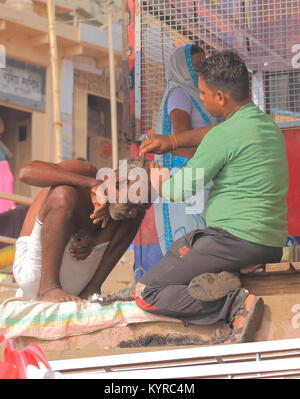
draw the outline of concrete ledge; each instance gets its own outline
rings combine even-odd
[[[224,323],[220,323],[210,326],[191,326],[185,327],[182,323],[171,322],[173,323],[163,322],[150,322],[148,323],[133,324],[125,327],[115,327],[84,335],[75,336],[53,341],[45,341],[28,337],[20,337],[15,340],[18,349],[21,349],[30,343],[35,343],[39,345],[45,353],[48,360],[55,360],[67,358],[78,358],[92,356],[109,355],[117,353],[130,353],[138,351],[145,351],[145,347],[135,348],[119,348],[117,347],[122,341],[135,340],[143,336],[155,334],[187,337],[197,337],[202,340],[208,342],[215,335],[217,327],[227,332],[227,328]],[[168,349],[177,348],[182,346],[164,346],[160,348]],[[149,350],[155,350],[155,347],[146,347]]]
[[[203,345],[210,345],[210,341],[215,335],[218,328],[222,335],[229,331],[227,326],[222,322],[209,326],[195,326],[191,325],[186,328],[183,323],[153,322],[134,324],[124,327],[115,327],[84,335],[75,336],[53,341],[46,341],[30,338],[32,337],[20,337],[15,340],[19,350],[30,343],[36,343],[41,346],[46,355],[48,360],[56,360],[70,358],[77,358],[95,356],[110,355],[120,353],[131,353],[148,350],[150,351],[157,350],[157,347],[123,348],[116,347],[123,341],[134,340],[144,336],[154,334],[169,335],[187,337],[197,337],[204,341]],[[284,294],[286,295],[263,296],[265,307],[263,319],[261,324],[254,338],[254,342],[298,338],[300,335],[300,299],[299,294]],[[161,346],[160,350],[175,349],[183,346]],[[191,345],[194,347],[199,347],[199,345]]]

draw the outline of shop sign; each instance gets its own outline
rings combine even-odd
[[[45,111],[45,81],[46,71],[44,68],[35,66],[7,58],[6,61],[6,67],[0,69],[0,101],[16,105],[22,106],[22,107],[35,109],[41,111]]]

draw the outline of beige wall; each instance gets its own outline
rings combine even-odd
[[[16,137],[16,133],[10,137],[6,137],[5,142],[14,154],[19,146],[18,154],[23,154],[17,156],[17,161],[13,159],[11,165],[17,181],[18,169],[31,160],[55,161],[55,138],[53,126],[52,87],[51,70],[49,65],[46,71],[46,105],[45,112],[40,112],[29,109],[22,109],[18,115],[26,115],[30,116],[30,136],[24,153],[24,143],[18,143]],[[106,70],[102,75],[98,75],[81,71],[75,71],[73,98],[73,159],[80,157],[87,158],[88,152],[88,135],[93,135],[93,132],[88,132],[88,95],[90,94],[104,98],[109,99],[108,71]],[[130,157],[130,146],[123,141],[121,136],[122,126],[122,111],[121,92],[120,85],[118,85],[118,120],[119,142],[119,159],[126,159]],[[103,142],[102,137],[98,136],[92,145],[93,153],[90,160],[98,167],[112,167],[112,157],[102,156],[99,149]],[[35,195],[38,189],[27,187],[20,183],[16,183],[16,193],[26,195]],[[2,104],[13,111],[8,116],[8,130],[17,129],[14,110],[14,105],[6,104]],[[110,113],[109,101],[106,112]],[[111,142],[110,138],[105,138],[105,142]]]
[[[37,194],[38,189],[27,186],[18,181],[18,172],[20,167],[32,160],[54,161],[55,138],[53,133],[52,120],[51,71],[48,66],[46,74],[46,105],[45,112],[40,112],[29,109],[22,108],[9,104],[2,103],[0,110],[5,122],[5,132],[2,139],[14,155],[9,161],[15,177],[15,193],[30,196]],[[28,138],[26,142],[18,142],[18,125],[28,122]]]
[[[33,112],[32,121],[32,160],[36,160],[53,161],[55,158],[55,138],[53,128],[53,119],[52,115],[53,111],[52,102],[52,87],[51,70],[48,66],[46,73],[46,101],[45,112]]]
[[[82,157],[86,158],[89,152],[91,162],[97,167],[112,167],[112,157],[101,154],[100,147],[103,143],[111,143],[110,138],[106,137],[97,136],[95,132],[88,130],[88,94],[93,95],[105,99],[109,99],[110,95],[109,80],[109,70],[107,67],[96,71],[92,64],[86,64],[85,70],[79,69],[75,69],[74,74],[74,92],[73,115],[73,158]],[[118,123],[119,141],[118,145],[119,159],[126,159],[130,157],[130,146],[126,144],[122,137],[122,96],[123,92],[122,85],[122,72],[120,68],[117,68],[117,77]],[[104,111],[110,116],[110,107],[108,102]],[[110,132],[110,120],[108,123],[108,129]],[[88,149],[87,145],[88,141],[88,136],[90,144]]]
[[[86,158],[87,154],[87,95],[87,91],[82,88],[74,86],[73,109],[73,158],[81,157]]]
[[[0,42],[6,46],[6,52],[8,57],[35,65],[46,67],[46,105],[45,112],[39,112],[29,109],[22,109],[22,111],[26,111],[31,113],[31,136],[26,153],[20,162],[20,166],[28,161],[33,160],[55,161],[55,138],[53,126],[53,111],[52,84],[49,51],[49,45],[33,46],[26,30],[17,24],[15,29],[7,29],[0,32]],[[86,158],[88,152],[87,148],[88,128],[88,103],[87,105],[88,94],[92,94],[98,96],[109,99],[110,95],[109,88],[109,71],[106,60],[109,56],[102,53],[102,63],[98,64],[95,59],[85,56],[77,56],[77,57],[86,70],[75,69],[74,74],[73,107],[73,149],[72,154],[73,158],[82,157]],[[117,95],[118,103],[121,104],[122,100],[122,69],[117,66],[116,70],[117,76]],[[124,159],[130,157],[130,148],[119,136],[119,158]],[[121,111],[119,111],[118,120],[118,132],[122,131],[122,122]],[[36,193],[36,188],[29,191],[23,187],[20,193],[25,194]],[[111,166],[111,157],[103,159],[106,166]],[[59,57],[61,58],[63,54],[63,50],[59,48]],[[15,175],[17,166],[13,165]],[[15,107],[8,104],[3,104],[8,107]],[[11,145],[19,146],[17,142]],[[98,67],[102,64],[102,69]],[[105,166],[101,160],[101,165]]]

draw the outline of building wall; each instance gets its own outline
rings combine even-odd
[[[81,157],[86,158],[90,152],[90,161],[94,162],[97,167],[112,167],[112,157],[106,154],[110,151],[105,151],[105,147],[111,146],[111,140],[106,136],[95,138],[96,134],[88,130],[88,96],[91,95],[106,99],[110,99],[109,74],[109,67],[104,64],[104,67],[98,69],[95,61],[86,57],[79,57],[74,57],[74,96],[73,113],[74,117],[73,144],[73,158]],[[126,159],[130,157],[130,146],[122,136],[122,113],[123,91],[122,82],[123,84],[122,70],[118,65],[116,68],[116,84],[118,108],[118,129],[119,143],[118,147],[119,155],[119,159]],[[93,140],[95,153],[91,154],[92,144],[88,150],[88,137]],[[110,110],[107,103],[104,111],[110,114]],[[104,148],[104,152],[100,150]]]
[[[25,195],[32,195],[36,190],[22,184],[17,180],[18,170],[22,165],[33,159],[49,160],[53,160],[52,118],[51,72],[49,65],[49,54],[44,48],[39,51],[31,46],[28,39],[24,35],[20,29],[1,32],[0,43],[5,45],[7,57],[13,60],[21,61],[34,66],[43,66],[46,70],[46,78],[45,91],[46,95],[45,108],[42,112],[34,109],[11,102],[1,102],[1,105],[9,108],[18,110],[29,113],[30,117],[30,125],[29,129],[30,133],[25,148],[25,143],[19,143],[16,138],[17,121],[13,118],[9,120],[7,127],[11,133],[11,137],[6,137],[6,141],[9,149],[15,154],[16,159],[11,159],[10,161],[15,177],[15,193]],[[11,111],[10,116],[19,115]]]
[[[62,129],[64,149],[67,159],[82,157],[87,158],[88,122],[88,95],[91,94],[108,99],[110,98],[109,84],[108,54],[99,50],[97,61],[89,56],[82,56],[63,58],[63,50],[59,42],[58,54],[61,64],[62,92],[61,96],[62,104],[62,120],[64,124]],[[19,167],[31,160],[39,160],[55,162],[56,158],[55,149],[55,138],[53,122],[52,76],[50,62],[49,45],[45,44],[36,46],[32,45],[32,33],[28,33],[25,27],[16,24],[13,28],[9,24],[5,29],[0,31],[0,43],[5,46],[7,58],[45,68],[46,73],[45,92],[45,109],[41,111],[5,102],[0,102],[2,106],[14,108],[31,113],[31,136],[26,151],[23,155]],[[119,155],[126,158],[130,155],[130,147],[123,143],[120,136]],[[33,188],[28,189],[17,185],[16,189],[18,194],[32,195],[38,191]],[[122,85],[117,82],[117,95],[119,107],[122,102]],[[117,67],[117,81],[122,83],[122,70]],[[105,166],[111,166],[111,157],[104,156]],[[10,142],[11,150],[20,144]],[[13,165],[14,171],[17,177],[17,167]],[[73,77],[72,82],[70,79],[69,70]],[[118,128],[121,136],[121,123]],[[66,78],[70,80],[66,83]]]

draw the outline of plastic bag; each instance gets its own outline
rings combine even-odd
[[[43,353],[43,352],[39,346],[35,344],[31,344],[22,350],[16,350],[15,345],[13,340],[7,340],[2,336],[0,336],[0,344],[4,341],[6,341],[6,346],[4,350],[4,360],[0,362],[0,379],[58,379],[63,378],[60,374],[53,371],[50,366]]]

